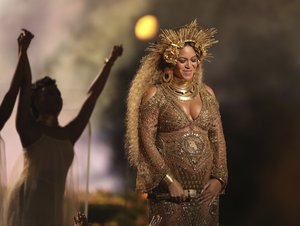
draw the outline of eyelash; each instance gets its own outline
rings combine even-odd
[[[187,61],[185,59],[181,60],[179,58],[179,62],[183,64],[184,63]],[[192,59],[191,61],[192,63],[196,63],[197,61],[197,59]]]

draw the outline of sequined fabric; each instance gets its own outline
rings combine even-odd
[[[196,119],[192,120],[183,110],[177,101],[168,92],[163,85],[158,85],[156,94],[145,103],[140,106],[139,128],[141,152],[139,158],[139,162],[137,176],[137,189],[143,192],[150,192],[158,194],[164,193],[168,193],[168,189],[161,181],[167,173],[172,175],[183,187],[183,189],[195,189],[199,194],[207,182],[211,177],[219,178],[226,186],[227,180],[226,150],[218,104],[217,100],[204,87],[200,87],[199,93],[202,101],[202,107],[200,112]],[[215,199],[203,200],[193,199],[187,202],[177,203],[165,200],[149,200],[149,219],[158,214],[163,217],[160,226],[218,226],[218,198]]]

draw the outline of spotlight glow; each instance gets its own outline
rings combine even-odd
[[[158,21],[156,17],[152,15],[146,15],[138,19],[135,26],[135,33],[136,37],[140,40],[145,41],[149,40],[155,37],[158,31],[159,25]]]

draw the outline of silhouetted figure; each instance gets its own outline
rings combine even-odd
[[[23,31],[18,38],[18,58],[19,58],[15,72],[9,89],[5,95],[1,103],[0,108],[0,132],[11,115],[14,106],[19,89],[22,78],[22,74],[23,66],[22,60],[23,60],[21,56],[22,52],[26,51],[30,43],[31,37],[28,37],[28,40],[25,41],[25,34]],[[4,142],[0,135],[0,226],[4,226],[4,217],[3,213],[4,201],[4,197],[6,189],[6,168],[5,153],[5,149]]]
[[[122,46],[114,46],[110,57],[88,91],[88,96],[76,117],[64,127],[60,126],[58,120],[58,116],[62,108],[63,103],[60,91],[57,87],[55,81],[49,77],[45,77],[37,81],[32,85],[31,80],[31,72],[27,52],[23,51],[21,55],[23,67],[24,78],[21,85],[16,124],[18,133],[24,150],[24,168],[20,178],[11,192],[8,205],[7,226],[68,226],[73,224],[71,216],[67,214],[73,214],[73,210],[76,206],[68,205],[64,201],[64,197],[67,175],[74,156],[74,151],[73,146],[82,133],[88,122],[94,108],[97,100],[103,89],[114,62],[123,52]],[[25,41],[21,43],[21,47],[28,45],[32,36],[30,32],[25,30]]]

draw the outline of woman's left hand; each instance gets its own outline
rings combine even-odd
[[[123,46],[121,45],[115,45],[113,48],[111,55],[111,60],[115,61],[116,59],[122,55],[123,51]]]
[[[222,187],[222,185],[220,181],[214,178],[213,178],[211,179],[210,179],[204,187],[201,193],[203,195],[208,194],[213,196],[217,196],[221,193]]]

